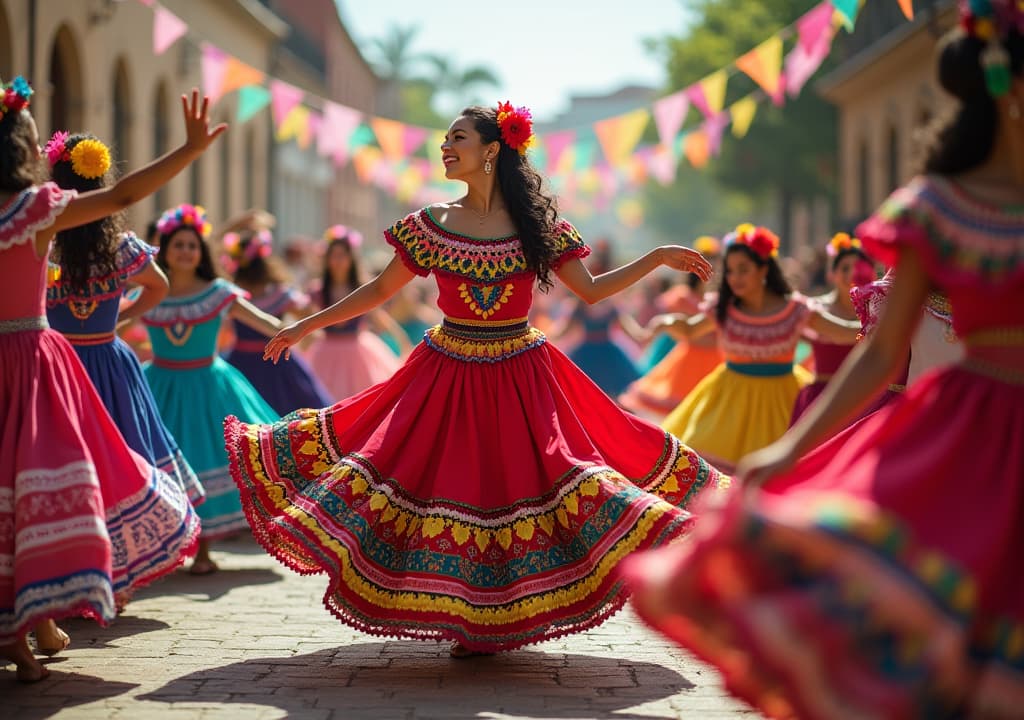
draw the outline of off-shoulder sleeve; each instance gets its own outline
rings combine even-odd
[[[15,245],[33,240],[37,232],[51,226],[67,205],[78,193],[74,190],[64,190],[52,181],[28,188],[10,200],[0,211],[0,250],[5,250]]]
[[[143,270],[152,260],[158,252],[156,248],[146,243],[135,235],[135,233],[129,231],[124,234],[117,251],[117,258],[116,262],[119,272],[123,278],[127,279]]]
[[[560,220],[555,227],[556,248],[555,257],[552,263],[552,269],[556,270],[570,258],[585,258],[590,254],[591,250],[585,243],[576,228],[566,220]]]
[[[869,335],[874,331],[886,302],[887,297],[892,284],[892,273],[891,271],[882,278],[864,285],[851,287],[850,295],[862,327],[861,334],[865,336]]]
[[[437,252],[437,244],[422,222],[419,216],[425,211],[421,210],[406,216],[384,231],[384,237],[387,242],[394,247],[396,253],[406,267],[411,271],[420,276],[427,276],[433,268]]]

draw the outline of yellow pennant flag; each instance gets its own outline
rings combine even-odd
[[[371,127],[386,158],[394,160],[402,159],[404,155],[404,126],[401,122],[389,119],[373,117],[370,121]]]
[[[371,183],[377,168],[383,157],[382,153],[380,149],[372,146],[362,146],[353,154],[352,161],[354,167],[358,178],[361,183],[366,184]]]
[[[732,126],[731,131],[734,136],[738,138],[742,138],[746,135],[755,116],[757,109],[757,102],[753,97],[749,96],[734,103],[730,108],[730,113],[732,120]]]
[[[701,169],[706,166],[710,157],[710,145],[707,133],[703,130],[698,130],[687,134],[684,142],[683,151],[687,159],[694,168]]]
[[[439,130],[434,132],[429,136],[425,145],[428,158],[430,162],[430,173],[432,178],[440,180],[445,177],[441,146],[444,141],[445,136],[445,132]]]
[[[775,96],[778,92],[782,68],[783,46],[782,38],[776,35],[742,56],[735,61],[735,65],[754,80],[768,95]]]
[[[728,78],[728,74],[725,69],[720,69],[703,79],[699,84],[701,88],[708,107],[713,115],[722,111],[724,105]]]
[[[650,114],[646,108],[641,108],[625,114],[594,123],[594,130],[605,156],[612,167],[618,167],[624,165],[629,159],[640,139],[649,120]]]
[[[309,133],[309,119],[310,109],[302,105],[296,105],[289,113],[278,127],[276,134],[276,139],[281,143],[293,138],[300,143],[305,137],[308,141]]]
[[[242,62],[236,58],[230,57],[225,64],[220,94],[223,95],[248,85],[262,85],[266,79],[263,72]]]

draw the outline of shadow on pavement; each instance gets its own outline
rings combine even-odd
[[[128,609],[105,627],[91,620],[83,618],[69,618],[61,621],[60,625],[71,637],[71,649],[79,649],[85,647],[101,648],[110,646],[110,641],[131,636],[168,629],[170,625],[168,623],[150,618],[133,616],[130,604]]]
[[[447,644],[394,641],[385,643],[365,643],[288,656],[253,659],[187,674],[137,699],[163,703],[184,702],[261,705],[280,709],[297,718],[305,711],[339,710],[347,720],[389,717],[442,718],[533,717],[558,718],[605,718],[619,720],[658,720],[653,712],[629,713],[629,709],[649,702],[660,701],[694,687],[683,675],[655,663],[619,658],[536,650],[520,650],[493,656],[454,660],[449,657]]]
[[[51,677],[35,685],[23,685],[16,682],[13,666],[8,666],[9,672],[0,671],[0,696],[3,704],[10,703],[17,707],[16,720],[43,720],[65,711],[73,718],[75,706],[115,697],[137,688],[139,684],[109,681],[90,675],[62,672],[55,666],[55,659],[42,661],[50,669]],[[40,693],[45,691],[45,699],[39,703]],[[0,717],[6,717],[2,708],[0,708]]]
[[[183,569],[171,574],[160,581],[139,591],[135,596],[136,600],[168,595],[188,595],[199,601],[208,602],[217,600],[229,592],[243,586],[262,585],[280,582],[284,579],[280,574],[267,568],[235,569],[223,568],[209,575],[193,576]]]

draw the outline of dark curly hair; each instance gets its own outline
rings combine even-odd
[[[219,274],[213,260],[209,244],[193,226],[183,225],[168,233],[160,234],[158,253],[156,257],[157,263],[165,272],[169,270],[166,258],[170,239],[178,232],[182,230],[191,232],[199,241],[201,256],[199,264],[195,271],[196,276],[207,281],[211,281],[217,278]]]
[[[500,148],[497,158],[497,180],[509,214],[516,228],[529,269],[536,273],[540,289],[545,291],[552,286],[550,273],[556,254],[556,242],[555,227],[558,215],[557,201],[554,196],[544,192],[543,178],[533,167],[528,159],[502,141],[497,121],[497,109],[492,107],[470,106],[461,110],[461,116],[471,119],[484,145],[498,140]]]
[[[746,245],[736,243],[727,246],[723,258],[725,264],[731,254],[741,253],[745,255],[759,267],[769,267],[765,280],[766,289],[786,298],[794,291],[784,276],[778,263],[773,257],[763,258]],[[723,278],[721,283],[715,312],[718,324],[723,325],[726,319],[729,307],[737,304],[738,299],[734,294],[727,280],[727,273],[723,272]]]
[[[249,260],[244,264],[240,264],[234,274],[235,283],[252,287],[268,284],[281,284],[286,283],[291,279],[281,260],[274,255],[267,257],[257,256]],[[256,232],[248,229],[239,233],[239,240],[238,253],[243,254],[256,237]]]
[[[0,121],[0,191],[14,194],[45,181],[47,176],[45,163],[38,149],[39,138],[33,128],[33,121],[27,109],[22,111],[5,113]]]
[[[340,237],[330,241],[324,252],[323,259],[322,286],[320,290],[322,307],[327,308],[332,304],[331,289],[333,282],[328,261],[333,248],[340,246],[347,247],[351,261],[346,281],[351,291],[361,284],[362,274],[357,253],[347,237]]]
[[[119,212],[96,221],[58,232],[55,239],[55,260],[60,264],[62,276],[74,291],[85,292],[91,275],[106,276],[116,271],[116,256],[126,225],[124,214]],[[52,179],[63,189],[72,189],[82,193],[108,187],[114,180],[112,167],[102,176],[95,178],[85,178],[75,173],[70,160],[58,160],[51,169]],[[77,133],[69,136],[65,143],[65,149],[69,152],[83,140],[97,138],[90,134]]]
[[[983,41],[967,35],[960,29],[954,29],[941,40],[938,59],[938,80],[942,87],[959,101],[956,107],[928,126],[925,158],[922,170],[927,173],[950,175],[965,172],[984,163],[991,155],[997,128],[998,114],[996,101],[988,92],[980,58],[985,45]],[[1009,34],[1003,45],[1009,53],[1012,75],[1019,76],[1024,66],[1024,39],[1015,31]]]

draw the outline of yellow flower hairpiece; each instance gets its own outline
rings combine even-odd
[[[835,234],[826,247],[826,251],[829,256],[834,257],[842,252],[850,250],[862,250],[862,243],[858,238],[852,237],[847,233],[841,232]]]
[[[77,143],[70,153],[71,162],[73,171],[82,178],[93,179],[103,176],[109,169],[111,164],[111,158],[108,148],[99,140],[88,138]]]
[[[703,255],[708,256],[719,255],[721,247],[719,240],[713,236],[705,235],[697,238],[694,242],[694,249]]]

